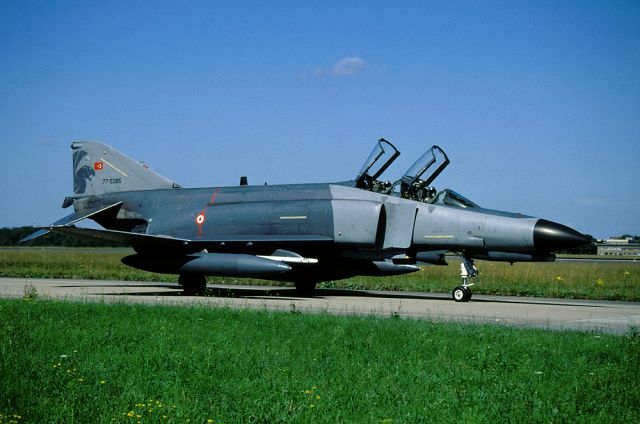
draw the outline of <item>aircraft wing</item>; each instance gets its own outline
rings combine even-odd
[[[46,227],[38,227],[39,230],[28,236],[20,240],[18,243],[22,243],[30,241],[40,237],[51,232],[51,228],[65,226],[70,226],[77,222],[119,206],[124,202],[120,201],[104,207],[89,209],[81,213],[77,213],[75,212],[68,215]]]
[[[227,237],[219,239],[196,240],[174,237],[166,235],[157,235],[145,234],[114,230],[82,228],[71,225],[54,225],[41,228],[45,231],[67,234],[87,239],[100,240],[132,245],[145,246],[156,248],[172,248],[183,247],[187,245],[193,245],[215,243],[220,242],[255,242],[266,241],[274,243],[281,242],[301,241],[314,242],[322,242],[331,241],[329,237],[288,235],[270,236],[260,235]],[[294,262],[293,258],[288,258],[290,262]]]
[[[164,248],[183,246],[186,243],[190,243],[190,240],[159,235],[150,235],[123,231],[85,228],[77,227],[70,225],[62,225],[60,226],[52,226],[46,227],[46,230],[58,233],[67,234],[86,239],[107,241],[124,244],[150,246]]]

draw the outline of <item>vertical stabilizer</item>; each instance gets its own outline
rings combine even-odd
[[[71,144],[73,155],[73,185],[75,196],[99,195],[116,192],[161,189],[180,188],[177,184],[153,171],[146,166],[130,158],[107,145],[101,143],[84,141]]]

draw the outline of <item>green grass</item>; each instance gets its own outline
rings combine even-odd
[[[566,262],[544,263],[517,263],[512,266],[507,263],[476,261],[481,273],[473,289],[474,293],[550,297],[621,300],[640,301],[640,263],[594,263]],[[130,268],[121,263],[120,259],[129,253],[120,249],[45,249],[0,250],[0,277],[105,279],[112,280],[176,282],[177,276],[151,273]],[[360,277],[323,283],[320,287],[331,288],[374,289],[431,292],[449,292],[460,283],[459,262],[448,258],[450,266],[425,266],[420,272],[394,277]],[[262,280],[209,277],[209,283],[234,284],[277,285],[277,283]]]
[[[31,295],[24,300],[0,300],[0,422],[207,422],[224,423],[325,422],[333,423],[500,422],[640,422],[640,381],[636,365],[640,362],[640,336],[636,333],[618,336],[405,320],[392,318],[352,317],[181,307],[42,301]]]
[[[20,249],[0,250],[0,277],[50,278],[91,279],[123,280],[130,281],[177,281],[177,277],[170,275],[156,274],[131,268],[126,266],[120,262],[120,258],[135,253],[131,250],[100,248],[96,249],[86,248],[62,248],[28,249]]]

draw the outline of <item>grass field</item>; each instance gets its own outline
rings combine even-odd
[[[0,423],[80,422],[261,423],[287,422],[374,423],[459,422],[640,422],[640,381],[637,366],[640,361],[640,336],[635,333],[619,336],[438,323],[391,318],[347,317],[223,309],[42,301],[31,295],[27,300],[0,300]]]
[[[550,297],[622,300],[640,301],[640,263],[595,263],[573,262],[538,263],[517,263],[512,266],[506,263],[476,261],[481,273],[473,289],[474,293]],[[149,281],[178,281],[176,276],[150,273],[130,268],[121,263],[120,259],[129,253],[120,249],[44,249],[0,250],[0,276],[11,277],[54,278],[70,278]],[[448,266],[425,266],[421,272],[395,277],[360,277],[323,283],[320,287],[435,292],[449,292],[460,282],[458,262],[453,258]],[[231,284],[278,285],[273,282],[263,280],[218,278],[210,277],[209,283]]]

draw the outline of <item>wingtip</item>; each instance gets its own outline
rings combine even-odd
[[[26,237],[25,237],[18,241],[18,244],[20,244],[28,242],[45,235],[51,232],[47,229],[39,229],[39,230]]]

